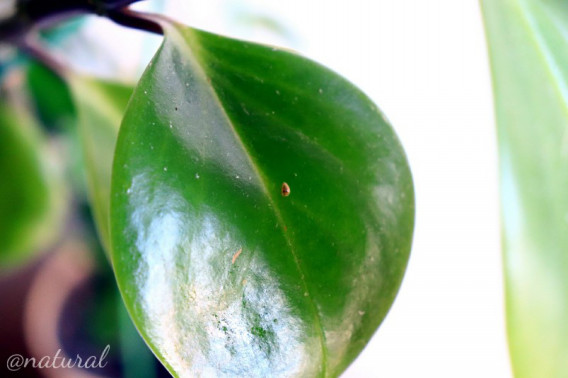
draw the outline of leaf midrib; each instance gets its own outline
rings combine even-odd
[[[305,279],[305,275],[288,234],[284,232],[285,224],[281,213],[278,208],[267,187],[264,176],[248,150],[241,137],[237,131],[233,121],[226,111],[221,100],[212,84],[208,81],[206,71],[195,46],[200,46],[200,42],[192,35],[193,31],[188,28],[188,34],[183,34],[178,30],[178,26],[175,25],[166,29],[166,35],[174,40],[177,35],[184,43],[177,43],[176,47],[181,46],[180,52],[188,56],[189,60],[193,57],[196,64],[197,73],[206,85],[216,103],[217,103],[222,114],[243,151],[253,171],[256,175],[276,217],[280,227],[279,227],[292,255],[300,276],[304,289],[308,294],[308,298],[312,308],[316,328],[319,332],[320,343],[322,352],[322,366],[323,370],[322,375],[326,377],[327,363],[327,351],[325,337],[320,315],[317,308]],[[173,33],[167,34],[173,30]],[[189,47],[194,45],[194,48]]]

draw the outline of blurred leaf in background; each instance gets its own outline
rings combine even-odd
[[[74,74],[70,78],[78,112],[78,125],[82,151],[85,164],[89,195],[90,201],[94,215],[99,236],[106,252],[110,251],[109,228],[110,192],[112,165],[118,132],[123,115],[133,90],[133,85],[128,85],[91,78]]]
[[[568,2],[559,0],[483,0],[482,4],[492,66],[500,160],[502,221],[505,270],[507,325],[510,351],[515,376],[531,378],[550,377],[568,377],[568,38]]]
[[[34,61],[30,61],[26,69],[26,74],[27,86],[30,93],[30,99],[33,105],[33,109],[44,127],[49,131],[54,132],[69,132],[75,125],[75,107],[68,87],[62,78],[45,66]]]
[[[21,104],[4,92],[0,99],[0,267],[5,268],[26,261],[26,258],[45,247],[57,237],[62,223],[65,193],[60,170],[55,166],[56,154],[48,143],[48,139],[39,128],[36,121],[26,111]]]

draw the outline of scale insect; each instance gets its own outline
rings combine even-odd
[[[281,193],[283,197],[286,197],[290,195],[290,189],[289,185],[285,182],[283,182],[281,188]]]

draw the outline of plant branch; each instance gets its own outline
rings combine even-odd
[[[112,20],[118,24],[124,26],[137,29],[142,30],[161,35],[163,34],[163,30],[161,26],[157,23],[145,18],[138,13],[132,11],[127,8],[124,8],[116,11],[109,12],[107,16]]]
[[[81,14],[94,14],[102,16],[109,16],[131,4],[142,0],[17,0],[15,13],[4,20],[0,21],[0,42],[5,42],[17,44],[23,40],[30,31],[36,28],[48,25],[69,17]]]

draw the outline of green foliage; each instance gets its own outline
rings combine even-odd
[[[77,75],[73,75],[70,80],[72,86],[78,114],[78,127],[80,131],[80,138],[87,174],[88,190],[97,229],[100,238],[106,252],[110,251],[109,232],[109,221],[110,189],[112,165],[117,136],[121,120],[133,90],[132,86],[109,82]]]
[[[563,1],[510,0],[496,1],[482,1],[491,58],[499,139],[503,236],[506,286],[507,328],[515,377],[568,377],[568,208],[568,73],[568,4]]]
[[[121,8],[134,0],[87,2],[79,9],[102,14],[124,24],[156,31],[154,21],[163,27],[166,39],[136,87],[68,74],[65,81],[40,64],[28,63],[24,93],[16,104],[2,92],[0,122],[0,270],[17,266],[52,243],[60,233],[63,195],[59,174],[51,168],[54,141],[71,150],[68,165],[76,164],[80,139],[91,205],[101,241],[110,258],[126,308],[148,344],[173,375],[258,376],[338,376],[358,355],[384,318],[398,290],[409,256],[414,220],[414,195],[409,167],[397,137],[376,106],[364,94],[336,74],[291,52],[217,36],[155,17],[121,13]],[[568,196],[568,6],[563,0],[482,0],[492,67],[499,140],[508,338],[516,377],[568,377]],[[141,357],[139,340],[132,337],[125,312],[119,315],[121,326],[104,335],[104,323],[92,322],[97,336],[121,338],[124,359],[135,377],[152,365],[151,356]],[[47,20],[52,9],[47,5],[33,18],[0,21],[0,40],[29,30],[35,20]],[[116,322],[114,298],[108,287],[96,309]],[[0,63],[1,72],[21,69],[26,61],[6,53],[13,61]],[[261,17],[253,21],[278,31],[281,26]],[[63,10],[73,13],[79,4],[68,2]],[[75,184],[78,198],[83,196],[83,188]],[[36,124],[42,124],[50,133],[41,133]]]
[[[57,235],[61,213],[60,190],[57,173],[49,165],[50,158],[47,152],[46,140],[31,117],[19,105],[10,100],[4,95],[0,102],[0,175],[1,179],[0,190],[0,270],[13,267],[24,262]]]
[[[221,37],[160,20],[165,30],[165,41],[138,84],[124,116],[116,148],[112,179],[110,225],[112,259],[120,290],[138,330],[174,375],[261,376],[338,376],[358,354],[386,315],[396,294],[406,266],[411,243],[414,215],[414,197],[409,167],[397,137],[374,104],[355,87],[327,69],[290,52]],[[283,189],[285,182],[290,188],[289,196]]]
[[[89,200],[101,243],[109,256],[126,307],[143,338],[173,375],[260,376],[338,376],[356,358],[387,314],[400,285],[409,256],[414,223],[414,191],[406,156],[392,128],[375,105],[363,93],[335,73],[294,53],[202,32],[156,17],[113,12],[106,15],[122,23],[156,30],[154,21],[164,28],[165,40],[136,87],[60,71],[61,77],[40,64],[27,62],[24,90],[35,118],[4,102],[0,108],[0,238],[0,265],[13,264],[60,234],[55,209],[60,193],[45,165],[44,145],[48,137],[64,149],[69,176],[76,182],[86,177]],[[133,375],[152,366],[152,356],[139,353],[140,344],[124,324],[104,330],[104,323],[116,320],[114,297],[106,284],[97,295],[98,305],[88,310],[92,312],[91,330],[99,341],[110,338],[123,346],[123,356]],[[72,182],[78,204],[84,199],[84,184]],[[47,137],[34,129],[36,120],[50,132]],[[79,175],[75,168],[79,161],[85,166]]]
[[[63,131],[74,125],[76,117],[75,108],[71,94],[67,85],[60,77],[48,68],[38,63],[31,62],[27,70],[27,85],[31,94],[30,99],[34,106],[37,115],[42,124],[50,131]]]

